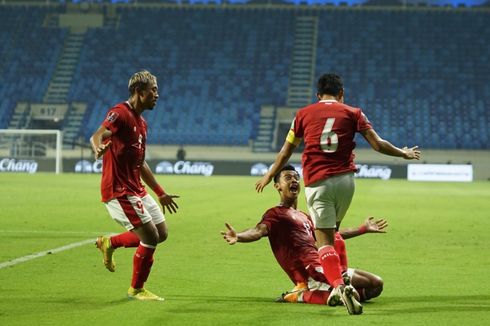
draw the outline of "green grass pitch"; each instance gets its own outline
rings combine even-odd
[[[167,298],[164,302],[130,302],[124,297],[130,281],[133,249],[119,249],[116,253],[117,271],[111,274],[103,267],[100,254],[91,243],[41,257],[0,269],[0,325],[341,325],[490,325],[490,182],[460,183],[420,183],[404,181],[357,180],[356,195],[342,226],[357,226],[369,215],[386,218],[389,222],[388,234],[369,234],[347,241],[350,265],[381,275],[385,282],[385,289],[380,297],[365,305],[363,316],[349,316],[343,308],[301,304],[278,304],[273,302],[277,295],[293,287],[273,258],[267,239],[248,244],[227,245],[219,234],[226,220],[239,230],[255,225],[265,210],[278,202],[278,196],[270,185],[262,195],[254,192],[256,177],[157,176],[168,192],[181,195],[178,214],[167,214],[170,238],[157,249],[154,266],[146,288]],[[99,175],[0,174],[0,264],[29,255],[92,239],[102,233],[119,232],[123,229],[111,220],[99,198]],[[303,195],[300,200],[300,208],[305,209]]]

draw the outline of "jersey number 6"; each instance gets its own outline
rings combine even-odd
[[[338,137],[336,133],[332,131],[333,125],[335,121],[335,118],[328,118],[325,123],[320,139],[320,146],[323,152],[330,153],[332,153],[336,151],[338,146]]]

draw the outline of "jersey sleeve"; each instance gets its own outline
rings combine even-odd
[[[296,116],[293,120],[291,124],[291,127],[286,138],[286,141],[296,146],[298,146],[300,143],[302,139],[303,135],[303,131],[300,127],[301,122],[298,118],[298,116]]]
[[[357,120],[357,130],[358,132],[370,129],[372,129],[372,126],[369,120],[365,114],[363,113],[361,109],[358,109]]]
[[[265,224],[269,232],[271,231],[271,229],[277,220],[276,214],[273,213],[275,212],[271,209],[270,209],[263,214],[261,221],[256,225]]]
[[[116,108],[111,108],[108,112],[102,124],[102,125],[113,133],[113,134],[117,132],[120,128],[122,124],[122,120],[123,120],[118,111]]]

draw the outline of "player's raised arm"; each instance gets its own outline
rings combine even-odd
[[[366,129],[368,130],[361,131],[361,133],[371,146],[374,150],[386,155],[400,157],[409,160],[414,159],[419,160],[422,152],[418,149],[418,145],[410,148],[406,147],[402,148],[399,148],[395,146],[388,141],[383,139],[378,135],[374,129]]]
[[[343,239],[347,239],[351,238],[367,233],[386,233],[386,229],[389,225],[385,219],[379,219],[375,220],[374,217],[368,217],[363,224],[362,224],[357,228],[344,228],[339,231]]]
[[[112,132],[104,126],[100,126],[98,130],[90,137],[90,142],[92,146],[92,148],[95,154],[95,159],[98,159],[103,156],[103,154],[107,151],[111,144],[111,143],[110,139],[109,141],[104,143],[104,140],[112,136]]]
[[[251,242],[256,241],[263,237],[268,235],[268,230],[266,224],[258,224],[256,227],[248,229],[238,233],[235,230],[229,223],[225,223],[227,230],[225,231],[221,231],[221,234],[225,240],[227,242],[232,245],[238,242]]]
[[[286,140],[283,146],[277,156],[274,163],[269,170],[261,179],[256,182],[255,187],[257,192],[262,192],[265,187],[271,182],[273,178],[279,171],[289,160],[296,147],[296,145],[292,143],[288,140]]]

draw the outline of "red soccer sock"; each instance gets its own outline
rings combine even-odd
[[[114,249],[121,247],[138,247],[140,240],[136,234],[130,231],[128,231],[123,233],[110,237],[111,245]]]
[[[320,248],[319,251],[320,263],[323,268],[326,277],[329,284],[335,288],[336,287],[344,284],[341,273],[340,260],[338,255],[333,246],[328,245]]]
[[[316,290],[318,291],[307,291],[303,292],[303,302],[310,304],[322,304],[322,305],[326,304],[328,298],[330,294],[330,292],[326,291],[322,291]]]
[[[340,263],[341,271],[343,272],[347,271],[348,265],[347,255],[346,251],[345,240],[341,237],[339,233],[337,232],[335,236],[334,248],[338,254]]]
[[[140,244],[137,249],[133,258],[133,272],[131,286],[136,289],[143,288],[144,284],[146,281],[150,272],[153,262],[153,254],[156,248],[151,248],[146,245]]]

